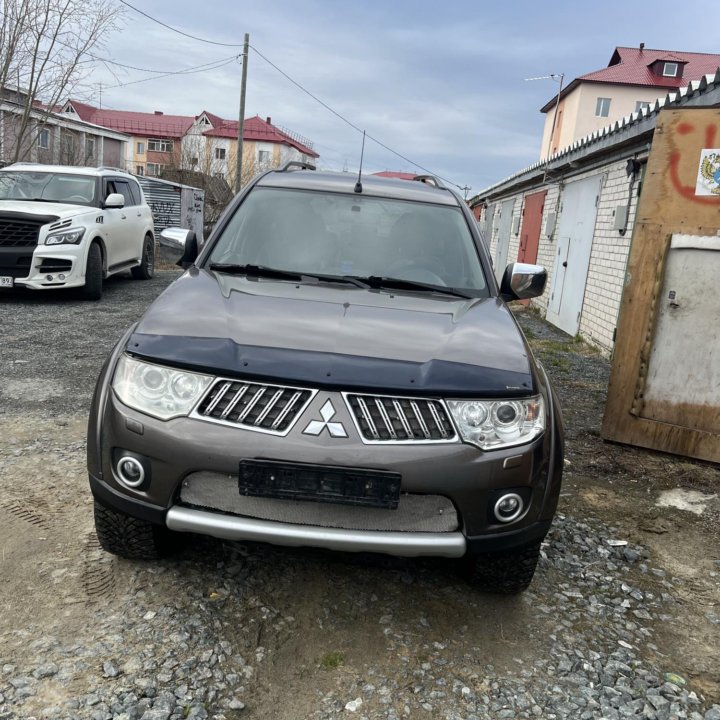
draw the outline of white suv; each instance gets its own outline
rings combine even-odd
[[[114,168],[73,167],[18,163],[0,169],[0,288],[19,286],[36,289],[81,287],[86,299],[96,300],[101,297],[104,277],[130,270],[135,278],[148,279],[153,276],[155,249],[152,214],[139,184],[131,175]]]

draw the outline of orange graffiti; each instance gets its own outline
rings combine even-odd
[[[695,187],[684,185],[680,178],[679,171],[679,166],[681,159],[681,153],[675,150],[670,157],[669,170],[671,182],[678,193],[687,200],[700,204],[705,204],[716,205],[720,203],[720,196],[716,197],[706,196],[697,196],[695,193]],[[717,129],[716,125],[708,125],[705,130],[705,148],[713,148]],[[684,122],[677,125],[676,131],[680,134],[685,135],[695,130],[695,126]]]

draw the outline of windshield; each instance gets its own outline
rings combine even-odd
[[[2,170],[0,174],[0,200],[12,200],[41,201],[94,206],[96,202],[96,181],[94,177],[75,174],[41,171],[22,171]]]
[[[271,188],[255,188],[236,212],[216,243],[208,259],[208,264],[252,265],[287,271],[338,276],[398,278],[436,286],[470,290],[472,294],[486,290],[484,275],[470,231],[460,208],[391,199]]]

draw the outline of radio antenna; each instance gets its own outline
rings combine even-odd
[[[365,131],[363,131],[363,138],[361,152],[360,164],[358,176],[358,179],[355,185],[354,190],[355,193],[362,193],[362,169],[364,152],[365,138]]]

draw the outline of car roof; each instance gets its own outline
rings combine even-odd
[[[450,190],[436,187],[430,183],[400,179],[380,177],[373,175],[363,175],[362,180],[362,195],[367,196],[389,198],[455,206],[460,204],[458,197]],[[280,170],[267,173],[258,180],[257,186],[278,188],[297,189],[349,194],[355,195],[355,186],[358,178],[354,173],[338,172],[322,172],[310,170],[296,170],[286,171]]]
[[[103,167],[93,167],[71,166],[19,162],[11,165],[5,166],[2,170],[42,172],[59,172],[67,174],[90,175],[94,176],[115,175],[122,175],[132,177],[130,174],[117,168]]]

